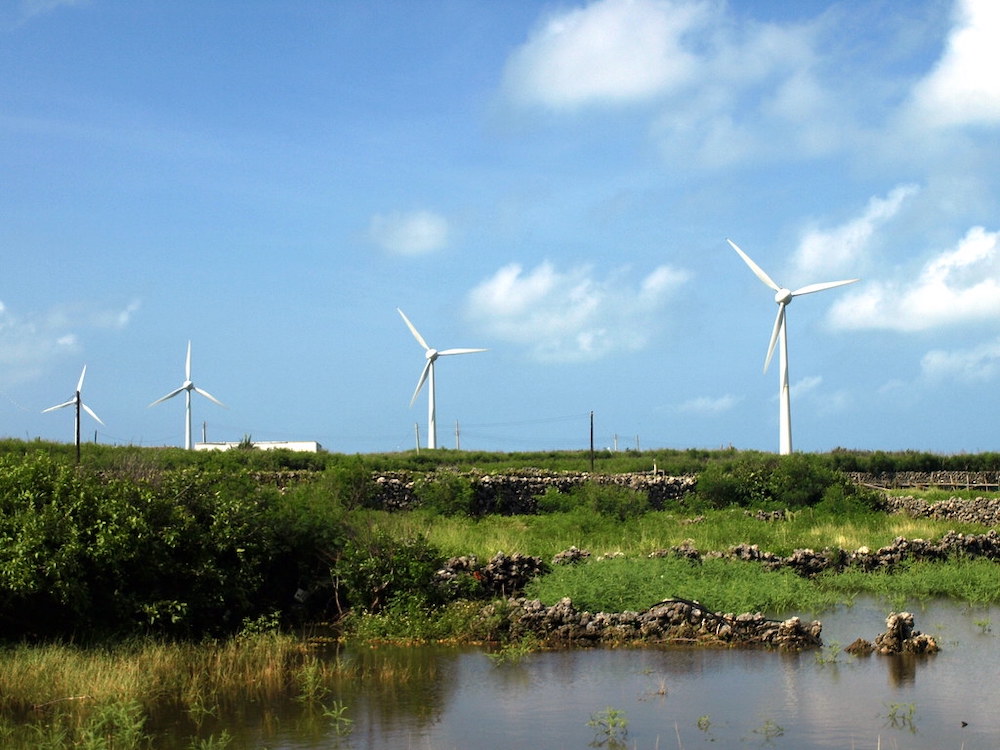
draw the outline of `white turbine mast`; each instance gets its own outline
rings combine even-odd
[[[425,382],[428,382],[428,431],[427,438],[428,448],[433,449],[437,447],[436,432],[435,375],[435,363],[439,356],[444,356],[483,352],[488,349],[476,348],[458,348],[439,350],[430,347],[401,309],[397,308],[398,312],[418,343],[424,348],[426,361],[409,404],[411,408]]]
[[[731,240],[727,238],[727,242],[739,255],[755,275],[767,286],[775,292],[774,298],[778,308],[763,368],[765,373],[772,359],[775,347],[780,338],[779,362],[779,451],[781,455],[791,454],[792,449],[786,320],[786,308],[791,301],[795,297],[857,282],[859,278],[811,284],[792,291],[777,284],[743,251]]]
[[[185,449],[190,450],[192,446],[192,422],[191,395],[192,391],[196,392],[222,407],[229,408],[208,392],[196,386],[191,379],[191,340],[188,341],[185,371],[185,379],[181,386],[149,404],[150,407],[174,397],[183,392],[186,396],[185,439]]]
[[[105,424],[91,408],[82,401],[82,390],[87,367],[85,364],[80,375],[74,396],[70,399],[64,402],[42,410],[42,413],[50,412],[63,408],[71,406],[75,406],[75,443],[77,460],[79,463],[80,455],[81,433],[81,409],[101,424]]]

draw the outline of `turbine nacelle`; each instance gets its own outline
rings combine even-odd
[[[433,361],[437,359],[439,353],[436,349],[430,348],[425,351],[425,356],[427,360]]]
[[[774,298],[776,303],[780,305],[786,305],[791,301],[794,296],[793,292],[786,288],[781,288],[776,291]]]

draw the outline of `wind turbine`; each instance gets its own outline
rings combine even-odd
[[[425,382],[429,380],[428,405],[428,448],[432,449],[436,448],[435,378],[435,362],[438,357],[487,351],[487,349],[477,348],[454,348],[440,351],[430,347],[401,309],[396,308],[405,323],[419,344],[424,348],[426,360],[425,364],[410,402],[411,407]]]
[[[78,464],[80,460],[81,432],[81,409],[83,410],[98,422],[103,425],[105,424],[90,407],[83,403],[81,394],[87,367],[84,365],[73,397],[67,401],[45,409],[41,413],[45,413],[69,406],[75,406],[75,436],[76,458]]]
[[[196,386],[191,379],[191,343],[189,339],[187,353],[185,369],[185,382],[179,387],[148,405],[152,406],[172,398],[183,392],[186,394],[186,416],[185,449],[190,450],[192,446],[192,428],[191,395],[192,391],[196,392],[223,407],[227,408],[223,403],[206,391]]]
[[[786,316],[786,308],[791,301],[795,297],[857,282],[860,279],[852,279],[811,284],[792,291],[777,284],[745,253],[731,240],[727,238],[727,242],[739,255],[758,278],[775,292],[774,299],[778,306],[778,310],[771,336],[763,370],[767,371],[780,335],[779,374],[779,407],[780,455],[786,455],[792,452],[789,382],[788,374],[787,333],[785,320]]]

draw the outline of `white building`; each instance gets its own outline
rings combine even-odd
[[[254,449],[267,450],[283,449],[300,452],[317,452],[323,449],[317,441],[251,441]],[[242,441],[235,442],[196,442],[193,449],[203,451],[224,451],[236,448],[242,445]]]

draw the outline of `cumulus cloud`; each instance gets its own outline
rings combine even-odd
[[[690,81],[696,68],[696,58],[683,45],[685,35],[704,26],[708,19],[706,3],[672,0],[599,0],[583,7],[554,13],[541,22],[524,45],[512,55],[505,69],[505,89],[514,100],[558,109],[593,103],[618,103],[644,99],[679,87]]]
[[[922,124],[939,127],[956,126],[971,124],[1000,124],[1000,78],[996,72],[1000,67],[1000,5],[994,0],[959,0],[956,4],[956,19],[947,41],[945,52],[929,75],[917,84],[912,93],[911,115]]]
[[[388,214],[376,214],[371,219],[369,227],[369,238],[385,251],[395,254],[411,256],[427,254],[444,248],[448,243],[450,231],[448,221],[438,214],[424,210],[407,212],[396,212]]]
[[[927,261],[915,281],[904,280],[870,281],[861,289],[846,294],[835,302],[830,312],[830,321],[836,327],[848,329],[885,329],[903,331],[916,331],[966,322],[994,319],[1000,315],[1000,232],[988,232],[982,227],[972,227],[955,247]]]
[[[678,406],[679,411],[696,414],[707,415],[714,415],[726,412],[730,410],[743,399],[742,398],[731,394],[727,394],[720,397],[699,397],[685,401]]]
[[[1000,338],[968,349],[948,351],[944,350],[932,350],[926,353],[921,361],[922,375],[931,380],[958,380],[972,382],[980,382],[993,379],[1000,370]]]
[[[806,231],[793,258],[793,263],[797,271],[809,275],[842,272],[856,273],[875,233],[881,226],[896,216],[905,201],[919,191],[918,186],[911,184],[896,186],[885,198],[875,196],[871,198],[863,214],[848,221],[841,225],[828,230],[812,229]]]
[[[568,362],[594,360],[616,352],[637,350],[646,345],[653,330],[659,327],[659,314],[672,293],[690,277],[687,272],[666,266],[656,268],[635,285],[629,283],[621,270],[602,280],[595,278],[592,267],[583,266],[561,271],[546,261],[528,272],[520,264],[508,264],[470,291],[466,305],[468,315],[492,335],[527,347],[538,360]]]

